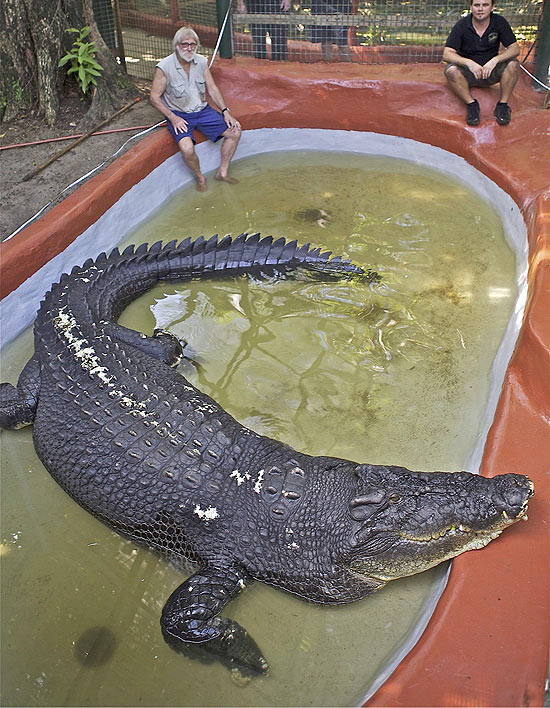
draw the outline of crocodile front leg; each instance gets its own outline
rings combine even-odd
[[[0,429],[17,429],[30,424],[34,421],[40,386],[40,367],[37,355],[34,354],[23,369],[19,377],[17,387],[7,383],[0,384]]]
[[[224,607],[233,600],[251,579],[245,571],[234,563],[224,567],[206,567],[193,575],[173,592],[164,606],[161,618],[161,627],[165,641],[176,651],[187,653],[192,646],[199,648],[208,655],[213,655],[231,668],[237,668],[247,674],[268,672],[268,665],[259,648],[244,628],[231,619],[218,617]]]

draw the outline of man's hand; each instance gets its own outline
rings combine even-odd
[[[247,10],[244,0],[238,0],[237,5],[237,11],[242,14],[246,14],[247,12]]]
[[[491,74],[494,69],[498,63],[498,57],[494,57],[484,64],[482,68],[482,78],[487,79]]]
[[[229,111],[226,111],[222,114],[227,125],[231,130],[239,130],[241,127],[239,122],[231,115]]]
[[[184,133],[188,133],[188,125],[186,121],[181,117],[174,114],[174,117],[169,119],[173,126],[176,134],[180,132]]]
[[[280,8],[281,10],[286,12],[287,11],[290,9],[291,1],[292,0],[281,0],[280,4]]]
[[[472,60],[470,60],[467,65],[467,67],[472,73],[476,79],[484,78],[483,72],[484,68],[483,66]]]

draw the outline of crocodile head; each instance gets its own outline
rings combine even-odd
[[[482,548],[495,538],[508,526],[521,519],[527,519],[527,505],[534,488],[530,479],[522,475],[506,474],[489,479],[465,472],[451,473],[416,473],[400,467],[361,465],[356,470],[358,485],[348,507],[351,518],[351,542],[345,563],[352,572],[381,583],[423,571],[468,550]]]

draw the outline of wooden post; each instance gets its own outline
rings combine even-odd
[[[232,58],[233,54],[232,27],[231,17],[229,17],[222,35],[219,47],[219,54],[221,58]],[[219,34],[221,32],[226,15],[230,6],[230,0],[216,0],[216,6],[218,30]]]
[[[127,68],[125,60],[125,51],[123,42],[122,29],[122,24],[119,0],[114,0],[116,34],[117,38],[118,52],[120,62],[125,71],[127,72]]]
[[[171,20],[174,25],[177,26],[174,32],[182,25],[179,10],[179,0],[170,0],[171,16]]]
[[[538,30],[537,43],[535,59],[535,69],[534,74],[537,79],[546,85],[548,81],[548,74],[550,62],[550,0],[545,0],[542,11],[542,15]],[[535,82],[532,83],[534,88],[540,90],[540,86]]]

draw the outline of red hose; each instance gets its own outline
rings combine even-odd
[[[59,141],[69,140],[82,137],[85,134],[75,134],[77,135],[72,135],[47,139],[24,143],[13,144],[5,146],[0,146],[0,151],[14,148],[30,146]],[[92,135],[102,135],[133,130],[143,130],[154,126],[135,126],[133,127],[105,130],[92,133]]]

